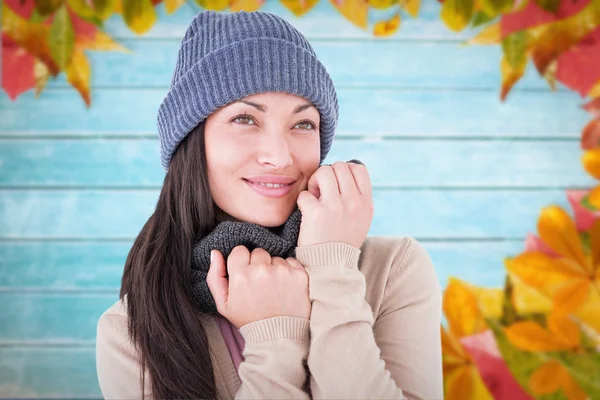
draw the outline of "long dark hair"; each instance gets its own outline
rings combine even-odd
[[[200,313],[193,305],[190,279],[193,247],[197,240],[212,231],[223,214],[214,203],[209,189],[204,136],[204,123],[200,123],[179,145],[171,161],[155,210],[143,227],[130,250],[125,264],[120,293],[121,298],[127,295],[128,324],[130,337],[140,355],[142,379],[142,397],[145,379],[150,379],[152,395],[154,399],[196,398],[217,398],[214,372],[210,357],[207,335],[200,322]],[[147,368],[150,377],[144,376]]]

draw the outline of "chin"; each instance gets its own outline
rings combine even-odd
[[[275,227],[282,225],[285,223],[293,211],[294,207],[268,207],[264,206],[254,208],[254,211],[245,212],[240,219],[260,225],[268,228]]]

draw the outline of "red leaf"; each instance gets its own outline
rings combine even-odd
[[[596,148],[600,145],[600,117],[597,117],[589,122],[584,128],[582,133],[581,140],[581,148],[585,150],[590,150]]]
[[[600,117],[600,97],[598,97],[583,105],[584,109],[589,112],[593,115],[599,117]]]
[[[2,86],[12,101],[15,100],[19,95],[35,86],[34,67],[34,57],[25,50],[20,48],[12,39],[5,34],[2,34]]]
[[[516,31],[531,28],[535,26],[563,19],[578,13],[591,1],[589,0],[562,0],[559,8],[556,13],[546,11],[533,2],[530,1],[523,9],[503,15],[501,21],[502,38]]]
[[[14,12],[22,18],[29,19],[35,7],[35,0],[4,0],[5,4]]]
[[[565,85],[575,91],[585,98],[596,82],[600,81],[600,26],[582,39],[579,43],[568,51],[559,56],[557,60],[557,67],[556,78]]]

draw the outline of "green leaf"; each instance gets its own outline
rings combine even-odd
[[[591,399],[600,399],[600,354],[595,352],[591,353],[559,352],[548,353],[548,356],[557,360],[568,370],[570,374]]]
[[[89,6],[86,0],[68,0],[68,4],[71,9],[78,17],[99,27],[103,27],[103,22],[92,7]]]
[[[491,17],[495,17],[504,12],[508,12],[512,9],[514,2],[513,0],[478,0],[478,3],[482,11]]]
[[[553,13],[555,13],[558,11],[561,1],[562,0],[534,0],[534,1],[538,6],[546,11]]]
[[[473,19],[471,27],[475,28],[485,24],[492,22],[496,17],[491,16],[482,11],[477,11]]]
[[[445,0],[442,5],[441,14],[441,18],[446,25],[452,30],[456,32],[463,30],[470,23],[474,10],[474,0]]]
[[[103,21],[107,19],[114,13],[115,5],[115,0],[93,0],[93,6],[96,11],[96,15]]]
[[[123,0],[122,7],[123,11],[122,15],[124,20],[130,29],[139,35],[143,34],[149,30],[154,24],[157,18],[154,6],[151,0]]]
[[[75,43],[75,32],[66,6],[61,6],[56,12],[49,33],[49,39],[50,54],[62,70],[66,69],[70,62],[73,54]]]
[[[35,0],[35,8],[41,16],[47,16],[53,13],[63,4],[63,0]]]

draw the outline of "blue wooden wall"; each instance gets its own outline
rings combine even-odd
[[[525,234],[534,230],[540,207],[553,203],[567,206],[564,189],[592,184],[580,166],[579,134],[588,117],[580,108],[580,98],[564,89],[552,94],[531,68],[504,105],[498,100],[500,48],[459,46],[466,34],[452,34],[438,21],[439,3],[425,0],[420,19],[404,19],[399,35],[379,40],[343,20],[328,2],[324,0],[306,17],[297,19],[276,1],[262,8],[286,17],[308,37],[331,74],[339,91],[341,112],[338,135],[327,161],[360,158],[369,166],[374,184],[376,212],[371,235],[415,235],[431,253],[443,287],[451,274],[480,285],[501,286],[504,274],[502,258],[520,252]],[[117,298],[123,264],[132,241],[153,210],[162,179],[155,123],[157,107],[168,88],[180,39],[197,8],[187,3],[171,17],[161,11],[159,22],[145,37],[135,37],[117,17],[108,23],[108,31],[134,53],[90,53],[93,70],[92,107],[88,110],[63,77],[51,83],[38,100],[28,92],[12,103],[4,93],[0,98],[0,395],[93,398],[100,396],[95,372],[94,349],[96,319]]]

